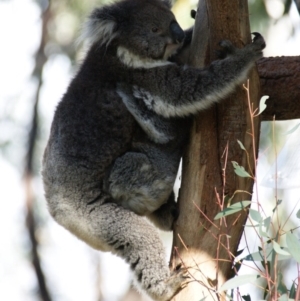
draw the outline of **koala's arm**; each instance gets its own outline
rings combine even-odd
[[[220,44],[227,56],[225,59],[214,61],[209,67],[202,69],[193,68],[186,66],[179,66],[170,63],[163,66],[145,69],[136,69],[132,72],[128,74],[128,78],[131,82],[133,95],[143,99],[148,108],[167,118],[172,117],[182,117],[191,115],[207,108],[221,99],[229,95],[235,88],[246,80],[248,72],[254,65],[256,60],[262,56],[262,49],[266,46],[263,38],[260,34],[256,34],[253,42],[240,49],[235,48],[229,41],[222,41]]]
[[[174,120],[165,118],[157,114],[153,111],[147,108],[146,104],[144,102],[144,95],[141,95],[141,97],[133,97],[132,92],[130,87],[126,85],[118,84],[117,92],[122,99],[124,103],[128,110],[132,115],[150,139],[156,143],[163,144],[167,143],[172,140],[178,137],[178,133],[176,124],[179,123]]]

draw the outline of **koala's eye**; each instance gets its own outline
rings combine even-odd
[[[156,33],[160,30],[156,27],[152,27],[152,32],[154,33]]]

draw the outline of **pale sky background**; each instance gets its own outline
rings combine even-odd
[[[32,101],[36,83],[30,78],[34,63],[33,56],[40,40],[40,10],[32,0],[0,1],[0,143],[8,138],[15,137],[13,149],[8,158],[0,153],[0,280],[0,300],[19,301],[38,301],[35,295],[36,279],[28,258],[28,240],[24,225],[24,188],[20,174],[24,157],[24,146],[28,125],[31,119]],[[117,301],[128,288],[130,275],[127,265],[117,257],[97,252],[90,248],[52,221],[47,212],[45,203],[39,203],[43,217],[42,222],[46,224],[39,235],[41,244],[40,252],[43,260],[42,264],[47,278],[49,287],[55,301],[96,301],[98,264],[101,266],[101,287],[106,301]],[[46,141],[55,107],[63,94],[72,76],[72,70],[70,60],[62,55],[55,55],[48,60],[43,76],[44,82],[39,109],[40,117],[43,121],[42,130],[45,135],[44,144]],[[265,51],[265,56],[300,55],[300,21],[295,6],[289,15],[272,26],[266,39],[268,45]],[[288,171],[290,177],[290,167],[294,165],[293,180],[300,188],[300,180],[299,151],[299,129],[286,138],[286,143],[280,163],[284,172]],[[270,183],[272,176],[271,168],[272,164],[264,155],[267,150],[262,150],[258,178],[270,187],[259,186],[262,195],[272,199],[274,192]],[[280,192],[288,203],[295,204],[299,199],[299,187]],[[280,0],[269,0],[271,14],[276,17],[283,8]],[[41,178],[35,178],[34,189],[42,196]],[[297,30],[294,37],[289,37],[289,28],[293,25]],[[4,119],[6,112],[12,112],[13,120]],[[286,131],[299,122],[285,124]],[[283,188],[290,188],[288,182],[283,181]],[[170,234],[165,244],[170,246]],[[287,166],[285,158],[291,158]]]

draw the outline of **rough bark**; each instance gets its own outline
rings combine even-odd
[[[244,190],[252,194],[253,180],[248,178],[241,178],[235,175],[231,161],[236,161],[247,169],[249,173],[255,174],[255,166],[253,156],[256,155],[259,129],[259,119],[254,119],[255,145],[252,144],[252,138],[248,133],[251,129],[251,124],[247,101],[246,91],[241,87],[231,97],[201,114],[195,120],[191,132],[190,143],[187,148],[183,161],[182,184],[179,199],[180,215],[174,230],[174,250],[172,261],[174,265],[182,260],[196,280],[173,299],[177,301],[197,301],[205,296],[211,296],[204,300],[217,300],[214,290],[230,277],[232,257],[229,252],[235,253],[242,233],[246,216],[244,212],[238,217],[234,215],[227,219],[226,224],[216,223],[217,227],[212,226],[207,219],[213,220],[216,213],[221,210],[217,202],[217,192],[223,202],[223,195],[232,196],[236,190]],[[248,6],[246,0],[225,0],[221,2],[217,0],[200,0],[197,12],[190,64],[198,67],[208,63],[216,58],[214,52],[220,39],[229,39],[240,48],[251,41],[248,15]],[[250,76],[251,101],[255,109],[258,105],[259,91],[259,78],[254,69]],[[237,193],[232,202],[249,199],[249,195],[245,193]],[[248,166],[246,154],[237,143],[237,139],[241,141],[249,153],[250,158]],[[226,240],[226,234],[231,235],[230,241]],[[200,213],[197,207],[206,215]],[[223,155],[226,149],[228,154]]]
[[[274,115],[276,120],[284,120],[300,118],[300,104],[299,106],[300,98],[300,56],[295,56],[291,57],[273,57],[263,58],[259,60],[257,65],[260,79],[261,89],[261,95],[269,95],[269,99],[267,101],[267,108],[262,115],[262,120],[266,121],[273,120]]]

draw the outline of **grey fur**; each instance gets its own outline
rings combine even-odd
[[[125,259],[130,265],[135,274],[137,283],[149,296],[158,301],[169,301],[182,287],[185,281],[185,271],[180,269],[171,274],[165,260],[164,248],[154,227],[145,220],[144,215],[158,227],[164,230],[170,230],[178,214],[172,190],[189,126],[188,116],[195,114],[224,98],[246,79],[247,73],[262,54],[265,40],[258,34],[253,42],[242,49],[235,49],[229,41],[223,41],[221,45],[227,55],[225,59],[216,61],[205,69],[192,68],[167,61],[170,56],[176,61],[176,52],[181,53],[182,47],[188,46],[192,33],[191,29],[183,33],[169,7],[171,1],[149,0],[125,0],[94,10],[87,24],[86,36],[91,37],[91,47],[81,67],[56,110],[48,143],[44,154],[42,171],[46,198],[50,213],[57,222],[94,248],[115,253]]]

